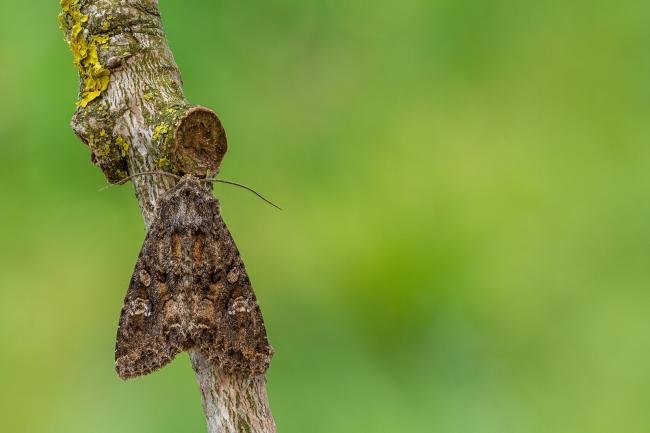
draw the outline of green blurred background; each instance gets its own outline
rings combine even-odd
[[[230,149],[223,166],[222,176],[256,187],[286,208],[280,213],[244,192],[217,185],[224,215],[248,266],[276,352],[268,377],[272,409],[280,432],[581,433],[650,431],[650,169],[650,4],[637,0],[610,2],[576,1],[383,0],[161,1],[162,14],[190,101],[215,108],[227,128]],[[145,232],[131,185],[98,191],[105,181],[68,125],[76,101],[77,77],[57,22],[58,1],[0,1],[0,191],[0,431],[10,433],[205,432],[198,389],[186,354],[158,373],[126,383],[113,370],[114,340],[121,303]]]

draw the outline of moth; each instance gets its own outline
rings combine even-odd
[[[239,252],[220,214],[220,205],[204,181],[188,174],[158,200],[155,217],[148,231],[135,266],[121,312],[115,352],[117,373],[123,380],[152,372],[168,363],[180,352],[193,348],[199,350],[214,366],[224,370],[252,375],[264,373],[268,367],[273,351],[268,341],[261,312]]]

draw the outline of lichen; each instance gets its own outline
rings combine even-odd
[[[116,143],[120,150],[120,153],[122,157],[126,157],[127,156],[130,145],[123,137],[119,136],[116,139]]]
[[[110,15],[102,22],[101,29],[105,31],[109,30],[111,26],[112,15]]]
[[[164,135],[168,133],[170,129],[168,125],[164,123],[159,123],[154,129],[153,135],[152,138],[154,141],[158,139],[161,135]]]
[[[98,46],[106,44],[109,40],[109,36],[87,36],[88,15],[83,14],[79,8],[78,0],[60,0],[62,10],[59,16],[59,24],[66,34],[68,44],[72,52],[74,63],[79,72],[82,83],[82,88],[77,106],[85,108],[90,102],[98,97],[107,88],[110,81],[110,71],[99,62]]]
[[[90,134],[89,141],[89,145],[93,152],[96,158],[101,159],[109,155],[111,150],[111,140],[109,136],[104,129],[101,129],[97,135],[93,134]]]

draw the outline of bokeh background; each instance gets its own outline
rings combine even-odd
[[[272,408],[280,432],[592,433],[648,432],[650,421],[650,4],[642,1],[385,0],[160,1],[166,28],[191,101],[215,108],[226,126],[230,145],[222,176],[252,185],[285,207],[280,213],[245,192],[217,185],[224,215],[247,264],[277,353],[267,379]],[[77,80],[71,56],[56,23],[57,1],[1,1],[0,36],[0,431],[10,433],[205,432],[198,388],[187,356],[145,378],[122,383],[113,370],[114,339],[120,306],[145,232],[131,185],[97,192],[106,182],[68,126],[76,98]]]

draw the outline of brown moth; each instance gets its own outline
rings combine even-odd
[[[131,279],[122,310],[117,336],[116,351],[116,371],[124,379],[149,373],[167,364],[180,352],[194,347],[210,360],[213,365],[226,371],[259,374],[266,372],[272,355],[260,309],[238,250],[221,217],[219,202],[206,187],[206,183],[190,175],[186,175],[158,201],[156,214],[145,239]]]

